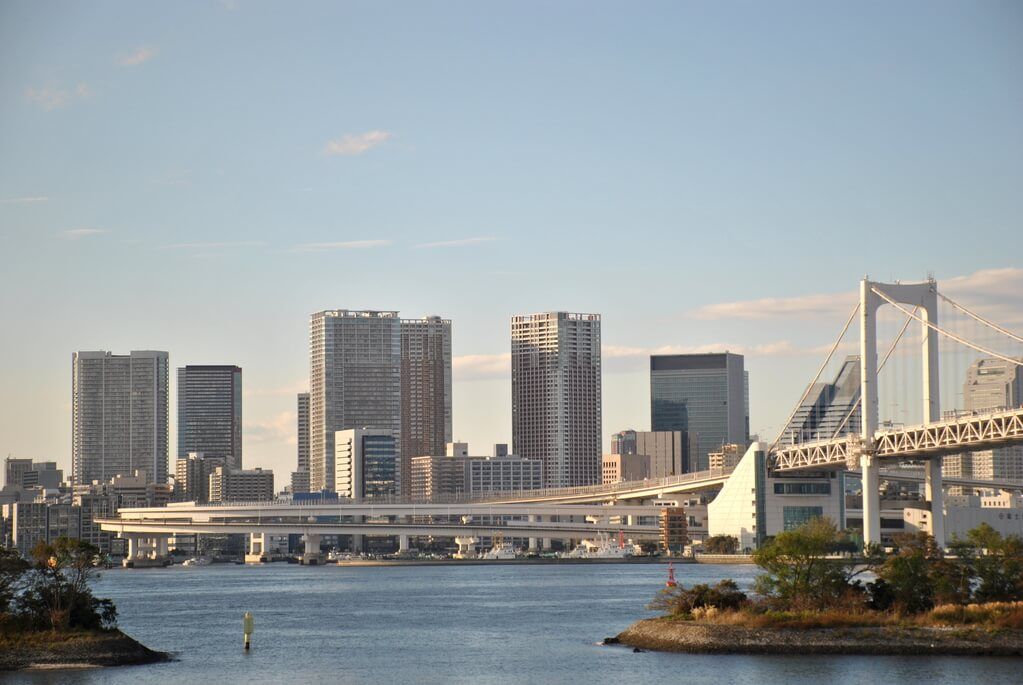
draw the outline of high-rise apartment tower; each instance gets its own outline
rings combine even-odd
[[[522,458],[543,460],[545,487],[558,487],[597,484],[601,483],[601,339],[599,314],[549,312],[512,317],[512,427],[514,452]]]
[[[208,457],[224,458],[229,468],[242,469],[242,370],[239,366],[223,365],[190,365],[177,368],[177,455],[178,459],[187,458],[190,453],[201,453]]]
[[[105,482],[116,476],[129,476],[137,470],[145,471],[151,482],[166,483],[168,473],[169,355],[163,351],[133,351],[126,355],[117,355],[103,351],[80,351],[72,354],[72,478],[74,484],[88,484],[95,480]]]

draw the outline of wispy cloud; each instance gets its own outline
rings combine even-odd
[[[510,374],[511,364],[511,353],[503,353],[499,354],[481,354],[463,355],[452,358],[452,370],[455,377],[461,381],[485,378],[506,377]]]
[[[832,294],[816,294],[784,298],[765,298],[753,300],[729,302],[707,305],[699,308],[691,313],[694,318],[703,319],[740,319],[759,320],[773,318],[815,318],[839,314],[853,306],[856,300],[855,292]]]
[[[108,230],[95,228],[78,228],[64,231],[60,234],[65,238],[73,240],[105,234],[109,232]]]
[[[80,83],[73,88],[65,88],[57,86],[31,87],[25,91],[25,96],[28,101],[46,111],[50,111],[64,107],[70,104],[76,99],[92,97],[93,92],[87,84]]]
[[[297,440],[297,412],[283,411],[263,419],[247,419],[244,425],[245,441],[249,443],[256,443],[260,444],[284,442],[288,444],[295,444]]]
[[[413,246],[416,248],[436,248],[463,247],[476,245],[495,241],[498,238],[491,236],[484,236],[482,237],[475,237],[442,241],[430,242],[420,244]]]
[[[247,386],[243,391],[243,396],[247,398],[264,397],[293,397],[299,393],[308,392],[308,378],[294,380],[293,382],[284,385],[273,387],[255,387]]]
[[[368,249],[386,247],[390,246],[394,244],[394,240],[357,240],[353,241],[329,242],[307,243],[296,245],[292,248],[292,251],[301,252],[312,252],[338,250]]]
[[[0,204],[35,204],[48,202],[50,198],[46,196],[22,196],[12,198],[0,199]]]
[[[259,247],[266,244],[262,241],[227,241],[225,242],[195,242],[170,244],[161,246],[161,249],[180,249],[184,250],[193,249],[225,249],[242,248]]]
[[[347,134],[338,139],[327,141],[322,154],[329,156],[347,156],[360,155],[382,144],[393,136],[390,132],[376,130],[358,134]]]
[[[157,49],[147,46],[142,46],[130,53],[122,56],[117,59],[117,63],[121,66],[138,66],[150,60],[155,57],[157,53]]]

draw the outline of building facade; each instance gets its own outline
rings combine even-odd
[[[243,464],[242,449],[242,369],[237,366],[190,365],[177,368],[177,458],[185,458],[191,453],[201,453],[210,457],[223,457],[230,468],[241,469]]]
[[[819,440],[826,440],[845,435],[858,435],[861,431],[861,413],[859,400],[861,388],[860,377],[860,356],[854,355],[845,358],[833,382],[829,383],[816,383],[811,386],[788,424],[780,435],[779,444],[790,445]]]
[[[310,393],[298,393],[297,398],[297,466],[296,470],[309,472],[310,468]]]
[[[599,484],[601,480],[601,332],[599,315],[561,312],[514,316],[512,320],[512,428],[514,452],[524,459],[540,459],[544,465],[544,481],[546,488]]]
[[[209,457],[202,453],[193,452],[183,457],[179,457],[176,461],[175,468],[174,501],[204,503],[210,501],[209,484],[209,477],[217,467],[226,466],[230,468],[225,457]]]
[[[745,446],[748,442],[749,430],[748,376],[744,369],[744,357],[726,352],[714,354],[653,355],[650,359],[651,424],[652,431],[685,431],[695,446],[689,465],[690,470],[696,471],[708,469],[708,453],[724,444],[734,443]]]
[[[401,423],[399,472],[398,477],[400,493],[404,498],[411,495],[411,460],[415,457],[442,453],[446,444],[452,440],[452,374],[451,321],[435,316],[401,320]]]
[[[386,429],[358,428],[336,432],[334,439],[335,453],[335,482],[333,490],[341,497],[349,498],[356,502],[385,497],[394,497],[397,493],[397,475],[398,447],[393,431]]]
[[[126,355],[117,355],[103,351],[80,351],[72,355],[72,478],[74,483],[104,482],[117,475],[127,475],[142,469],[157,483],[166,483],[168,472],[169,359],[166,351],[133,351]]]
[[[516,492],[541,489],[543,485],[543,463],[538,460],[527,460],[508,453],[506,444],[495,445],[491,456],[469,456],[467,443],[448,443],[444,455],[414,457],[411,473],[411,496],[413,501],[424,502],[435,501],[444,496],[459,495],[481,495],[496,492]]]
[[[976,361],[968,368],[963,388],[964,411],[972,412],[982,412],[1023,406],[1023,367],[995,358],[983,358]],[[1023,480],[1023,446],[1010,446],[943,457],[942,470],[944,476],[992,480]],[[955,488],[953,492],[960,492],[963,488]]]
[[[602,469],[602,484],[609,485],[624,481],[637,481],[650,478],[650,459],[647,455],[635,454],[609,454],[603,456]]]
[[[268,501],[274,498],[274,475],[272,470],[266,470],[259,468],[248,470],[233,470],[221,465],[212,470],[209,477],[209,498],[210,502]]]
[[[390,431],[397,444],[400,436],[401,410],[401,351],[400,320],[396,311],[327,310],[311,315],[310,334],[310,350],[311,354],[309,406],[310,442],[310,488],[315,491],[335,489],[335,435],[338,431],[364,427]]]

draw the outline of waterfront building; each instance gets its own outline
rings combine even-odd
[[[231,469],[225,466],[216,466],[209,475],[209,502],[235,502],[273,500],[274,496],[274,475],[272,470],[266,470],[259,468],[248,470],[239,470]]]
[[[514,452],[524,459],[540,459],[544,465],[544,483],[547,488],[598,484],[601,479],[601,333],[599,314],[548,312],[536,314],[513,316],[512,321],[512,427]]]
[[[411,494],[411,461],[413,457],[441,453],[452,438],[452,376],[451,321],[437,316],[429,316],[419,319],[405,319],[400,322],[401,344],[401,425],[399,470],[398,477],[400,493],[404,498]]]
[[[964,410],[968,412],[984,412],[1023,406],[1023,367],[995,358],[980,358],[968,368],[963,388]],[[1023,446],[1009,446],[948,456],[943,458],[942,471],[945,476],[975,479],[1023,481]],[[962,488],[953,488],[953,493],[961,493]]]
[[[81,508],[68,503],[28,502],[16,502],[0,506],[0,514],[3,520],[3,545],[12,548],[27,557],[38,542],[52,542],[61,537],[80,538],[81,526]]]
[[[448,443],[444,454],[412,458],[411,495],[413,501],[432,501],[446,495],[468,494],[474,496],[497,492],[517,492],[543,488],[543,463],[539,460],[528,460],[508,453],[507,445],[495,444],[492,456],[469,456],[468,443]]]
[[[818,382],[811,386],[791,419],[780,435],[779,445],[790,445],[848,435],[859,435],[861,431],[861,411],[859,407],[860,389],[860,356],[852,355],[845,358],[834,380],[829,383]]]
[[[748,375],[744,370],[744,359],[742,355],[725,352],[711,354],[652,355],[650,359],[651,425],[653,431],[686,431],[695,445],[686,470],[697,471],[707,469],[709,452],[725,444],[733,443],[745,446],[748,442],[749,428]]]
[[[397,494],[397,464],[398,458],[397,441],[390,429],[356,428],[336,432],[334,438],[335,457],[333,471],[335,479],[332,489],[341,497],[349,498],[356,502],[377,498],[390,497]]]
[[[98,547],[103,554],[112,554],[114,534],[100,529],[99,525],[95,523],[95,519],[116,516],[116,500],[107,493],[82,491],[75,493],[72,503],[80,508],[80,539]]]
[[[310,490],[333,490],[335,486],[335,435],[338,431],[366,427],[390,431],[397,444],[399,439],[401,416],[401,351],[400,320],[396,311],[327,310],[312,314],[310,326],[310,349],[311,353],[309,407],[310,457]]]
[[[709,453],[709,468],[712,470],[728,470],[733,469],[737,466],[743,455],[743,451],[740,445],[732,444],[722,446],[718,451]]]
[[[665,507],[660,510],[659,523],[660,530],[659,543],[661,550],[667,553],[678,555],[682,553],[685,547],[691,541],[688,534],[687,517],[685,510],[680,507]]]
[[[636,481],[650,478],[650,459],[647,455],[635,454],[609,454],[603,456],[602,465],[602,484],[608,485],[624,481]]]
[[[844,472],[771,475],[767,472],[766,443],[753,443],[745,453],[717,495],[708,505],[708,532],[709,536],[728,535],[738,538],[740,552],[756,549],[769,537],[785,531],[793,530],[815,518],[828,517],[840,528],[853,525],[852,521],[846,521]]]
[[[636,443],[637,430],[628,429],[612,434],[611,439],[611,454],[623,455],[638,454]]]
[[[30,459],[16,459],[8,456],[5,461],[5,485],[14,488],[30,488],[37,487],[45,489],[55,489],[60,488],[63,482],[63,471],[57,468],[56,462],[36,462]]]
[[[230,468],[241,469],[243,465],[242,446],[242,370],[239,366],[221,365],[190,365],[177,368],[177,410],[178,414],[177,433],[177,459],[186,458],[191,453],[201,453],[209,457],[223,457]]]
[[[222,466],[230,467],[226,457],[207,456],[200,452],[192,452],[183,457],[179,457],[176,462],[175,479],[173,497],[174,501],[191,501],[199,503],[209,502],[209,478],[215,468]]]
[[[117,355],[103,351],[80,351],[72,355],[72,480],[77,484],[106,481],[115,476],[132,474],[135,470],[143,470],[157,483],[166,483],[168,472],[169,357],[166,351],[133,351],[126,355]]]

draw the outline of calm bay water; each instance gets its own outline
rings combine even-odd
[[[108,571],[97,584],[97,595],[116,600],[124,630],[152,648],[175,652],[179,660],[168,664],[73,671],[23,673],[0,676],[0,681],[16,683],[282,683],[559,683],[592,681],[622,683],[729,683],[744,685],[893,682],[928,683],[1020,682],[1019,660],[988,658],[698,656],[634,652],[624,647],[600,647],[596,643],[648,614],[643,605],[664,584],[664,565],[612,565],[408,567],[303,567],[279,564],[254,567],[230,566]],[[678,579],[687,584],[731,577],[748,587],[754,570],[745,566],[688,565],[677,567]],[[252,651],[242,650],[241,617],[246,610],[254,612],[256,624]]]

